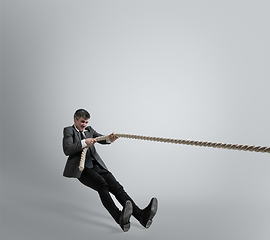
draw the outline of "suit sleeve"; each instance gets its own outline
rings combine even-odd
[[[91,127],[91,130],[89,130],[93,132],[93,138],[100,137],[101,136],[105,136],[97,132]],[[98,143],[103,144],[111,144],[109,143],[105,140],[101,140],[103,141],[98,141]]]
[[[71,127],[66,127],[65,129],[64,127],[63,133],[64,137],[63,138],[63,150],[65,155],[71,155],[76,153],[82,151],[82,146],[81,141],[75,142],[74,144],[74,132]]]

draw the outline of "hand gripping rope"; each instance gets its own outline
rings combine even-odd
[[[227,149],[247,151],[255,152],[270,153],[270,147],[261,146],[247,145],[233,144],[225,143],[213,142],[201,141],[191,140],[175,139],[171,138],[153,137],[137,135],[127,134],[117,134],[119,133],[113,135],[116,137],[121,138],[125,138],[136,139],[152,141],[170,143],[189,145],[194,145],[196,146],[209,147]],[[83,172],[85,161],[86,153],[89,147],[89,146],[83,149],[79,166],[79,170]],[[98,141],[109,139],[109,135],[94,138]]]

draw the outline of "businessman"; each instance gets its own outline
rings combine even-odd
[[[98,142],[94,139],[102,135],[97,132],[90,126],[88,124],[90,117],[89,112],[84,109],[78,109],[74,114],[74,125],[67,127],[65,127],[63,133],[63,151],[68,157],[63,175],[66,177],[77,178],[81,183],[94,190],[98,193],[103,205],[114,219],[120,226],[124,232],[128,231],[130,228],[130,218],[132,214],[140,223],[144,228],[149,228],[157,211],[158,203],[156,198],[152,198],[148,206],[143,209],[139,208],[127,193],[122,186],[108,169],[97,152],[94,145]],[[89,146],[86,156],[84,169],[80,171],[79,166],[82,149],[86,147]],[[99,141],[100,144],[110,144],[117,139],[112,132],[109,136],[108,140]],[[118,208],[111,197],[110,193],[112,193],[123,207],[122,210]]]

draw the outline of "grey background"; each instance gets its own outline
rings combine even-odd
[[[89,124],[104,135],[113,132],[188,139],[269,146],[270,68],[270,28],[269,1],[83,1],[1,0],[1,240],[25,239],[29,240],[66,239],[163,239],[167,238],[221,240],[269,240],[270,200],[270,167],[269,154],[244,152],[122,139],[109,146],[97,146],[100,155],[114,174],[141,208],[146,206],[153,195],[159,199],[159,211],[151,228],[145,231],[132,217],[132,227],[128,233],[123,233],[101,205],[97,194],[80,184],[77,180],[61,177],[66,160],[62,150],[62,128],[73,123],[73,113],[78,108],[87,108],[92,116]]]

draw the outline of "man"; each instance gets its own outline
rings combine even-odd
[[[94,145],[97,142],[95,138],[103,135],[96,132],[91,126],[87,126],[91,115],[85,109],[78,109],[74,115],[74,126],[65,127],[63,133],[63,151],[68,157],[63,175],[66,177],[76,178],[83,184],[97,191],[103,205],[114,219],[120,226],[124,232],[128,231],[130,227],[130,218],[132,214],[145,228],[149,228],[156,213],[158,204],[156,198],[152,198],[148,206],[142,210],[135,203],[125,191],[122,185],[117,181],[113,175],[108,169],[97,152]],[[79,166],[82,150],[89,145],[86,157],[84,169],[80,171]],[[99,141],[100,144],[109,144],[115,141],[118,138],[111,133],[108,140]],[[123,207],[121,212],[111,197],[110,193],[112,193]]]

